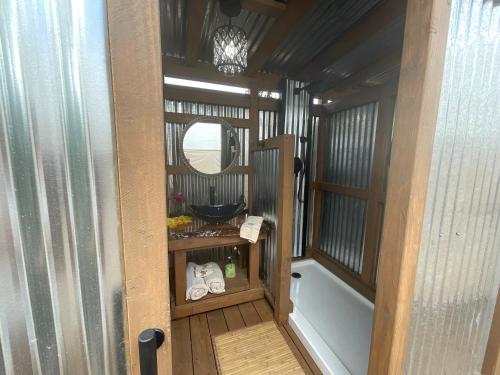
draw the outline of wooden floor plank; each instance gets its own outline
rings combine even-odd
[[[280,326],[279,329],[286,341],[288,345],[292,351],[299,362],[306,375],[314,375],[314,374],[308,365],[307,361],[304,358],[301,353],[296,346],[295,346],[293,341],[288,334],[287,330],[282,326]]]
[[[259,315],[262,321],[264,322],[273,320],[273,312],[267,301],[265,299],[261,299],[253,302],[254,307]]]
[[[222,309],[218,310],[211,311],[206,313],[210,332],[211,336],[215,336],[220,334],[225,333],[228,331],[225,318]]]
[[[223,312],[229,331],[245,327],[245,324],[241,315],[240,311],[237,306],[232,306],[223,309]]]
[[[215,375],[217,372],[212,343],[212,336],[219,335],[229,331],[251,326],[262,321],[273,321],[273,310],[265,299],[261,299],[252,302],[191,316],[191,317],[172,321],[172,339],[173,375]],[[302,344],[289,325],[286,324],[279,329],[306,374],[313,375],[322,374]]]
[[[320,375],[322,374],[320,370],[300,340],[291,327],[286,323],[283,327],[292,341],[294,346],[298,349],[308,366],[314,375]]]
[[[261,318],[260,317],[252,303],[246,303],[238,305],[238,306],[246,326],[251,326],[262,322]]]
[[[194,375],[216,375],[217,373],[215,359],[212,346],[209,328],[206,313],[195,315],[190,317],[191,338],[191,342],[193,361],[193,371]]]
[[[175,375],[193,375],[193,367],[191,345],[190,323],[188,318],[181,319],[172,321],[171,329],[172,343],[172,361]]]

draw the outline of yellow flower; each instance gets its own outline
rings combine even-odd
[[[192,223],[192,219],[191,217],[186,215],[182,215],[177,217],[167,218],[167,224],[168,228],[172,229],[176,229],[180,227],[186,226]]]

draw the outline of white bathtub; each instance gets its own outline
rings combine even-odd
[[[298,272],[303,276],[299,279],[292,278],[291,289],[291,298],[294,304],[294,311],[289,317],[289,323],[321,370],[324,374],[345,375],[366,375],[368,366],[373,314],[374,305],[321,265],[314,260],[305,260],[292,263],[292,272]]]

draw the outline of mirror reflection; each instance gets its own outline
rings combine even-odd
[[[186,162],[192,169],[203,174],[214,175],[222,172],[233,164],[238,156],[239,144],[234,131],[230,126],[223,123],[217,123],[212,119],[209,121],[199,121],[188,127],[184,134],[182,147]]]

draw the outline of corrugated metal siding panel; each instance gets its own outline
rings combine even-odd
[[[279,150],[273,149],[271,150],[256,151],[254,154],[255,171],[253,184],[254,188],[253,209],[255,215],[263,216],[265,220],[275,228],[279,226],[277,214],[279,194],[278,189],[279,163]],[[277,244],[276,230],[274,229],[266,240],[265,245],[261,248],[260,267],[260,274],[265,283],[266,287],[275,295],[275,274],[273,273],[276,268]]]
[[[366,200],[328,192],[322,192],[322,196],[320,214],[320,224],[319,239],[320,251],[341,263],[356,273],[360,274],[362,270],[363,248],[366,222],[367,204]]]
[[[278,135],[278,130],[279,112],[259,110],[259,140],[263,140],[275,137]]]
[[[309,62],[311,58],[338,39],[341,34],[365,14],[369,10],[381,0],[319,0],[315,6],[305,15],[296,27],[292,31],[284,42],[273,54],[269,62],[266,63],[264,70],[274,72],[283,72],[290,73],[295,72]]]
[[[249,119],[249,108],[232,106],[208,104],[195,102],[190,102],[171,100],[165,100],[165,112],[183,113],[192,114],[203,116],[216,116],[226,118]]]
[[[236,17],[231,18],[231,23],[242,28],[246,32],[248,40],[248,56],[251,56],[256,50],[274,22],[274,18],[259,14],[249,12],[243,9],[240,14]],[[219,11],[219,0],[209,0],[203,26],[200,47],[200,60],[207,62],[212,63],[213,59],[213,34],[216,28],[228,23],[229,19]]]
[[[406,374],[480,374],[493,311],[500,282],[500,77],[500,4],[496,1],[468,0],[455,0],[452,5],[443,82],[438,119],[417,270],[417,274],[406,367]]]
[[[162,50],[168,56],[180,58],[185,58],[186,46],[186,29],[187,25],[186,20],[187,0],[163,0],[159,2],[162,16],[161,28]]]
[[[333,81],[336,79],[343,79],[367,67],[372,63],[386,57],[391,52],[402,48],[404,33],[404,26],[405,22],[404,17],[397,17],[380,31],[372,35],[368,39],[364,40],[362,44],[350,50],[346,55],[339,59],[333,64],[321,70],[329,76],[329,80]]]
[[[283,123],[279,124],[279,112],[259,111],[259,140],[271,138],[283,134],[290,134],[295,135],[295,148],[294,155],[300,157],[305,161],[308,150],[308,144],[298,141],[301,136],[308,137],[309,105],[309,93],[305,90],[295,90],[304,87],[304,83],[290,80],[286,80],[283,96]],[[294,188],[294,210],[293,233],[293,245],[292,256],[297,257],[303,255],[303,242],[304,230],[303,225],[304,219],[304,203],[298,201],[299,186],[301,190],[301,200],[304,195],[304,190],[306,182],[304,178],[296,176]],[[304,166],[309,169],[313,169],[310,166]],[[314,154],[314,149],[310,151]]]
[[[237,202],[242,194],[248,202],[248,175],[227,174],[211,177],[191,175],[181,175],[169,176],[168,183],[168,190],[170,194],[180,192],[185,196],[187,204],[207,204],[209,200],[209,186],[215,186],[217,203]],[[196,114],[202,116],[215,116],[224,118],[231,124],[231,118],[249,119],[249,108],[188,102],[165,100],[165,111],[170,112]],[[166,123],[167,162],[171,165],[178,165],[182,164],[180,153],[180,138],[185,124]],[[249,129],[235,129],[239,135],[241,149],[239,165],[248,165],[249,157]],[[201,220],[193,217],[193,225],[187,230],[198,228],[205,223]]]
[[[334,113],[329,120],[330,124],[326,128],[326,138],[331,140],[324,149],[323,169],[323,181],[345,186],[363,188],[368,188],[370,182],[373,152],[375,138],[378,103],[371,103],[365,105]]]
[[[112,123],[107,42],[106,7],[104,2],[46,2],[33,0],[24,2],[6,1],[0,8],[0,157],[0,207],[1,213],[0,250],[0,359],[2,373],[11,374],[88,374],[126,374],[123,317],[123,291]]]
[[[243,246],[238,246],[236,250],[234,246],[230,246],[214,248],[209,250],[201,250],[191,251],[187,252],[187,262],[194,262],[198,264],[204,264],[209,262],[218,261],[226,261],[230,255],[237,265],[238,268],[248,268],[248,246],[242,245]],[[246,247],[246,249],[242,248]]]
[[[171,195],[179,192],[183,194],[186,200],[187,204],[208,204],[209,200],[209,192],[210,186],[215,186],[216,190],[216,204],[221,204],[238,202],[241,195],[245,196],[245,201],[248,201],[248,175],[225,174],[216,176],[209,178],[192,174],[188,175],[170,175],[168,179],[168,190]],[[193,224],[191,229],[198,228],[207,223],[197,218],[193,218]],[[169,211],[173,206],[169,205]]]

